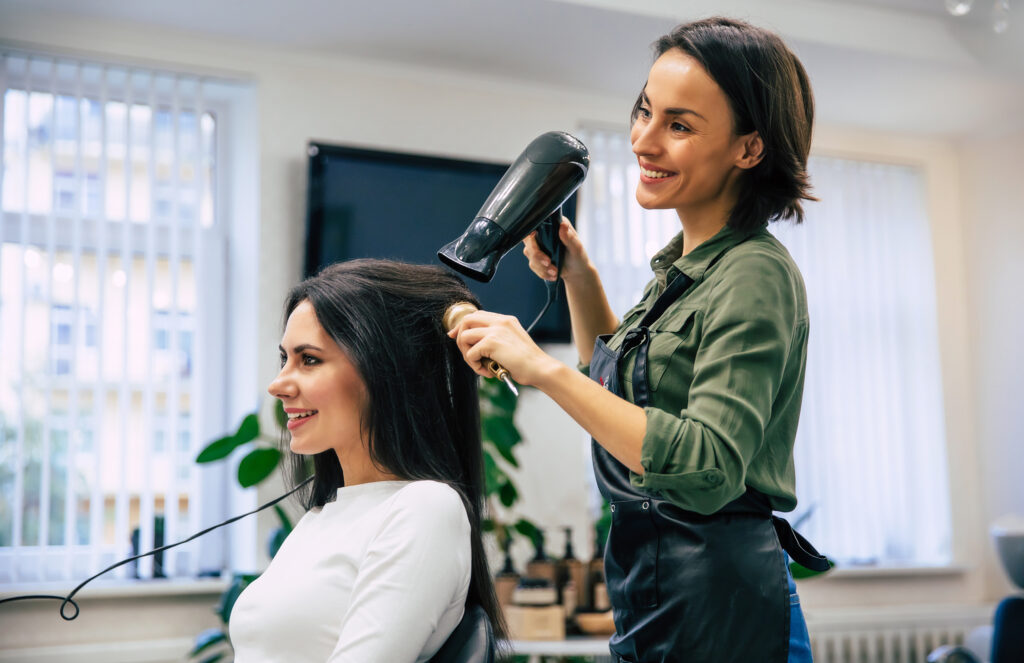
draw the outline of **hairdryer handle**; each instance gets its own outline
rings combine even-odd
[[[562,215],[560,206],[548,217],[537,226],[535,238],[539,247],[551,260],[556,269],[560,268],[564,254],[565,247],[559,237],[559,231]]]

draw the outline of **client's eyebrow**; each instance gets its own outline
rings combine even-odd
[[[667,115],[683,115],[690,114],[706,121],[706,118],[699,113],[691,109],[679,107],[681,108],[667,108],[661,111]],[[646,93],[641,94],[643,102],[649,106],[652,105]]]
[[[301,344],[294,347],[293,350],[293,354],[298,354],[310,350],[318,351],[323,352],[322,348],[320,348],[311,344]],[[287,352],[283,346],[279,345],[279,349],[282,354],[287,354]]]

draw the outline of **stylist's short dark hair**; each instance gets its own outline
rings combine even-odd
[[[728,221],[730,225],[741,230],[751,230],[770,220],[791,219],[798,223],[803,221],[802,200],[816,200],[810,193],[810,183],[806,167],[811,143],[814,106],[812,90],[805,69],[797,58],[776,34],[742,21],[723,17],[713,17],[678,26],[653,44],[656,58],[673,49],[679,49],[699,62],[726,95],[733,114],[734,132],[740,136],[757,130],[764,144],[764,158],[745,175],[746,183]],[[631,118],[636,119],[641,100],[638,96]]]

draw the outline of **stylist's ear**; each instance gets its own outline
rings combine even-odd
[[[758,132],[755,131],[748,134],[738,137],[739,144],[738,145],[739,153],[736,165],[742,169],[750,169],[760,163],[764,155],[764,144]]]

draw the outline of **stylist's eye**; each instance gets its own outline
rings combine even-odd
[[[282,367],[283,368],[286,363],[287,359],[286,355],[283,353],[279,356],[280,362],[280,367]]]
[[[315,365],[320,363],[319,359],[311,355],[303,354],[302,357],[302,361],[304,365],[309,366]]]
[[[673,122],[671,126],[672,131],[680,132],[683,133],[687,133],[691,131],[687,126],[677,122]]]
[[[636,115],[639,120],[639,118],[646,119],[650,119],[651,113],[649,109],[642,105],[637,109]]]

